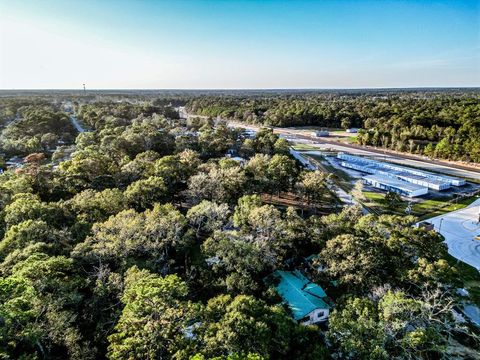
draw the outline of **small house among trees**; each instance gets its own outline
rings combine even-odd
[[[312,282],[297,270],[293,271],[284,271],[276,270],[267,280],[272,282],[283,301],[289,308],[295,320],[305,325],[317,324],[327,320],[331,309],[330,300],[324,290],[318,285]]]

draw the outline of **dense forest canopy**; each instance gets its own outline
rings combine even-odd
[[[456,289],[465,285],[458,275],[458,264],[449,262],[445,243],[438,233],[411,226],[417,220],[410,216],[364,215],[359,207],[344,207],[329,188],[329,173],[305,170],[289,153],[289,143],[264,128],[253,137],[208,118],[179,119],[173,106],[188,103],[189,110],[212,116],[219,115],[263,123],[275,111],[299,114],[312,104],[312,120],[321,113],[334,127],[346,117],[363,125],[369,110],[388,119],[394,103],[419,111],[421,102],[437,109],[453,109],[470,122],[478,108],[473,95],[438,95],[421,100],[402,96],[374,98],[357,94],[327,101],[331,95],[307,94],[242,99],[225,95],[181,97],[175,105],[170,98],[151,94],[129,100],[61,95],[28,98],[14,97],[1,99],[2,128],[0,148],[6,159],[15,154],[26,155],[21,166],[0,173],[0,357],[6,359],[256,359],[434,359],[479,353],[478,328],[456,321],[453,315],[461,300]],[[327,324],[306,326],[295,322],[273,286],[264,280],[276,270],[299,270],[326,290],[335,306]],[[76,133],[61,105],[67,101],[73,104],[75,116],[88,131]],[[247,107],[256,111],[255,120],[241,117]],[[238,106],[236,113],[217,113],[223,106]],[[416,121],[427,129],[427,108]],[[48,133],[56,137],[47,145],[42,140]],[[445,121],[457,121],[456,116],[445,114]],[[32,148],[21,147],[33,140],[38,141]]]

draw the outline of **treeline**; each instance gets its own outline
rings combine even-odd
[[[19,111],[22,107],[31,106],[52,106],[51,99],[21,97],[17,98],[13,97],[1,98],[0,96],[0,129],[18,116]]]
[[[480,163],[480,141],[478,135],[480,131],[480,96],[465,96],[459,98],[447,96],[443,97],[423,100],[411,99],[399,104],[394,112],[389,111],[386,115],[380,117],[374,116],[367,118],[364,122],[365,130],[360,132],[358,139],[358,143],[400,151],[408,152],[432,157]]]
[[[157,114],[139,113],[121,104],[89,104],[82,118],[94,130],[77,135],[74,152],[66,155],[60,147],[51,158],[30,153],[21,169],[0,174],[0,357],[7,359],[30,358],[69,359],[232,359],[373,359],[408,358],[429,359],[474,352],[479,343],[473,327],[467,323],[457,323],[451,314],[460,301],[455,290],[463,285],[454,266],[446,262],[447,250],[439,234],[412,227],[413,217],[363,215],[359,208],[337,209],[335,198],[328,189],[328,174],[303,170],[288,154],[288,144],[268,130],[260,131],[255,138],[247,138],[243,133],[205,119],[192,119],[187,123]],[[299,269],[323,287],[336,303],[327,327],[303,326],[293,321],[274,288],[264,282],[265,277],[277,269],[288,270]],[[290,207],[278,207],[266,202],[272,197],[286,192],[298,194],[311,208],[322,207],[332,214],[322,216]],[[243,163],[224,156],[228,152],[244,156]]]
[[[447,159],[480,162],[480,142],[477,136],[480,132],[480,96],[477,91],[457,90],[444,92],[424,91],[406,91],[371,93],[312,93],[260,96],[206,96],[190,100],[187,105],[189,111],[196,114],[247,122],[255,124],[285,127],[292,126],[316,126],[334,128],[344,128],[357,127],[365,129],[358,138],[359,143]]]
[[[56,107],[50,104],[46,105],[31,105],[18,107],[14,106],[8,106],[3,108],[5,119],[5,126],[0,132],[0,153],[5,153],[7,158],[16,155],[24,156],[32,153],[41,151],[46,152],[55,150],[57,146],[67,144],[73,143],[77,132],[71,123],[67,115]]]
[[[91,103],[81,103],[75,102],[74,105],[79,118],[83,120],[86,124],[92,128],[99,130],[107,125],[110,127],[120,126],[129,124],[132,120],[140,116],[162,115],[171,119],[178,119],[178,112],[171,107],[171,100],[159,99],[153,101],[149,102],[136,102],[132,103],[126,101],[117,103],[117,102],[106,101]]]

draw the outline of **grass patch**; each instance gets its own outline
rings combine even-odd
[[[384,200],[384,196],[386,195],[380,193],[364,191],[366,192],[363,193],[367,200],[375,202],[380,202]]]
[[[477,198],[476,196],[468,198],[463,198],[457,201],[448,202],[452,200],[451,198],[443,199],[438,199],[426,200],[420,203],[414,204],[412,208],[413,212],[418,214],[421,220],[426,220],[426,219],[442,215],[446,213],[462,209],[474,202]]]
[[[388,214],[405,215],[405,210],[408,204],[408,202],[403,201],[398,203],[393,207],[385,201],[385,193],[373,192],[368,191],[364,191],[363,193],[366,199],[365,204],[369,207],[378,212]]]
[[[445,214],[446,213],[462,209],[466,207],[476,200],[478,197],[473,197],[469,198],[464,198],[452,203],[452,198],[434,199],[429,199],[418,202],[412,204],[411,214],[419,218],[419,220],[424,220]],[[384,199],[386,194],[382,193],[365,191],[364,194],[367,199],[367,204],[372,207],[383,213],[398,214],[405,214],[405,210],[408,204],[407,200],[397,204],[394,208],[390,208]]]
[[[297,151],[304,151],[319,150],[319,148],[308,144],[296,143],[298,144],[293,145],[292,148]]]
[[[470,298],[475,305],[480,306],[480,273],[473,267],[459,260],[448,254],[447,259],[448,263],[457,270],[458,274],[458,278],[463,282],[463,287],[467,289],[470,294]]]

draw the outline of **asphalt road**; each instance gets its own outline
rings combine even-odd
[[[64,110],[67,114],[69,117],[72,124],[75,128],[77,131],[81,133],[86,131],[80,124],[77,119],[75,115],[73,113],[73,104],[69,101],[68,101],[63,104]]]
[[[81,133],[84,132],[85,132],[85,130],[79,123],[76,117],[72,115],[70,115],[70,120],[77,131]]]

